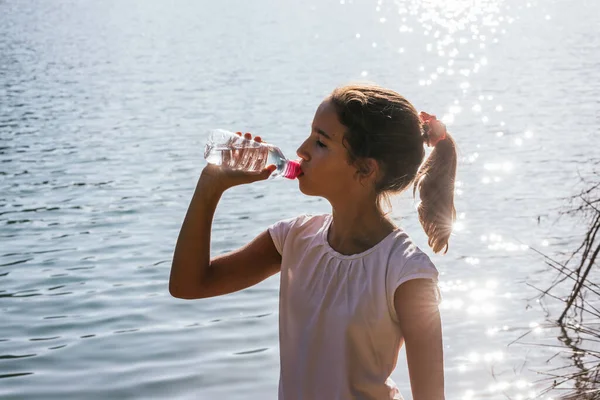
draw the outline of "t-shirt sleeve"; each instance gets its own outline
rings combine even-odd
[[[277,222],[273,224],[268,227],[268,231],[278,252],[283,255],[284,244],[287,237],[289,233],[298,219],[298,217],[291,217],[293,218],[284,219]]]
[[[419,251],[416,251],[407,258],[401,267],[389,266],[386,278],[387,297],[390,313],[393,320],[398,322],[394,301],[395,290],[403,283],[413,279],[431,279],[435,285],[435,293],[437,305],[441,302],[441,295],[438,284],[438,278],[439,274],[435,266],[426,254]]]

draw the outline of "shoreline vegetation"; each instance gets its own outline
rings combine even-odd
[[[528,283],[528,285],[540,292],[536,298],[546,312],[547,320],[545,327],[557,333],[556,339],[561,343],[556,345],[542,344],[533,344],[556,350],[556,354],[548,359],[548,363],[556,357],[561,357],[566,361],[565,365],[538,373],[546,376],[537,382],[545,386],[537,398],[543,399],[582,400],[600,399],[600,286],[597,267],[600,261],[600,172],[593,172],[592,183],[582,180],[587,188],[569,199],[571,204],[569,210],[560,214],[580,220],[585,228],[585,233],[579,246],[561,263],[536,249],[532,249],[544,258],[545,262],[557,276],[549,287],[543,290]],[[543,300],[558,302],[560,309],[560,316],[552,315],[544,305]],[[529,331],[513,342],[523,344],[520,340],[533,331]],[[600,161],[595,164],[600,166]],[[564,295],[568,289],[568,295]]]

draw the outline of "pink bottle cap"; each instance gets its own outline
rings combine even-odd
[[[300,163],[296,161],[290,160],[283,175],[283,177],[290,179],[296,179],[302,172],[301,168]]]

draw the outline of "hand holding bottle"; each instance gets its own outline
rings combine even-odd
[[[249,132],[242,136],[241,132],[233,133],[219,128],[210,132],[205,149],[204,156],[208,163],[203,173],[209,179],[217,179],[219,185],[224,184],[224,189],[241,184],[280,177],[291,179],[297,178],[302,172],[299,162],[287,159],[279,148],[271,144],[264,143],[260,137],[255,137],[253,141]]]
[[[267,158],[267,149],[259,145],[262,141],[261,137],[257,136],[252,139],[252,135],[249,132],[242,136],[241,132],[236,132],[239,141],[234,138],[227,139],[227,147],[231,150],[222,152],[219,164],[209,162],[202,171],[201,180],[208,181],[213,185],[218,187],[223,191],[231,187],[268,179],[272,172],[276,170],[276,166],[272,164],[267,165],[260,169],[256,168],[257,164],[264,164]]]

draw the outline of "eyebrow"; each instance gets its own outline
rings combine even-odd
[[[333,140],[326,132],[319,128],[315,128],[315,130],[318,134],[322,135],[328,139],[331,140]]]

